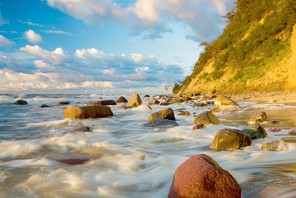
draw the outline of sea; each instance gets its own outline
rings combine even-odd
[[[149,97],[141,96],[143,103],[140,107],[124,110],[120,109],[121,104],[111,106],[114,116],[105,118],[78,120],[64,119],[63,114],[65,107],[83,105],[88,101],[111,99],[115,100],[122,94],[0,94],[0,198],[40,198],[84,197],[129,198],[163,198],[167,197],[175,170],[190,157],[199,154],[207,154],[215,160],[225,169],[231,173],[240,184],[243,190],[242,197],[296,197],[296,144],[281,142],[281,151],[269,151],[261,149],[261,145],[286,136],[293,126],[281,126],[282,131],[275,133],[269,132],[267,127],[268,138],[253,140],[252,145],[241,150],[215,152],[209,147],[218,131],[224,128],[244,129],[249,124],[241,120],[230,122],[227,118],[233,114],[235,118],[235,111],[227,110],[216,114],[223,124],[217,125],[209,125],[202,129],[192,130],[195,116],[202,112],[214,109],[213,104],[205,107],[194,107],[191,103],[172,104],[168,106],[153,105],[149,108]],[[178,126],[168,126],[150,127],[146,125],[148,116],[152,113],[169,107],[174,110]],[[242,100],[238,102],[241,107],[240,111],[259,110],[288,109],[293,107],[283,104],[272,105],[253,102],[247,102]],[[89,159],[85,163],[73,165],[61,162],[65,159]],[[77,127],[88,126],[92,132],[73,132]],[[15,100],[26,100],[28,105],[14,105]],[[191,116],[179,116],[178,113],[185,110],[189,111]],[[69,105],[61,106],[57,103],[69,101]],[[41,108],[41,104],[46,104],[50,108]],[[128,100],[131,95],[124,95]]]

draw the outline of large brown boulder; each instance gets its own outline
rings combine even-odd
[[[264,138],[268,137],[266,130],[258,123],[256,123],[249,125],[248,128],[244,130],[245,135],[246,134],[249,134],[250,135],[252,139],[257,139]]]
[[[127,106],[131,106],[136,107],[142,104],[142,101],[140,97],[137,93],[134,93],[128,101],[129,102],[125,105]]]
[[[101,105],[96,105],[92,106],[87,106],[73,107],[69,107],[64,110],[64,118],[77,119],[81,119],[96,118],[100,118],[104,117],[113,116],[113,112],[112,112],[110,107]]]
[[[220,197],[227,198],[241,198],[241,189],[238,183],[232,175],[227,171],[220,167],[218,163],[210,157],[204,154],[200,154],[191,157],[178,167],[174,175],[173,182],[172,182],[168,196],[170,198],[210,198],[208,197],[216,198]]]
[[[115,101],[113,100],[102,100],[100,101],[92,101],[86,102],[86,105],[92,106],[93,105],[117,105]]]
[[[238,107],[239,105],[234,101],[233,100],[222,95],[218,95],[215,100],[215,104],[218,106],[231,107]]]
[[[210,111],[206,111],[201,113],[195,118],[194,123],[197,124],[202,124],[206,125],[213,124],[217,125],[221,123],[220,122],[218,118]]]
[[[173,110],[170,108],[166,108],[166,109],[156,112],[152,114],[148,117],[148,123],[150,123],[155,120],[160,119],[175,120],[175,116]]]
[[[123,103],[128,102],[126,98],[122,96],[121,96],[115,101],[118,103]]]
[[[210,147],[211,147],[211,149],[216,151],[231,150],[237,150],[242,149],[247,146],[249,146],[252,144],[252,140],[250,135],[248,134],[246,134],[242,131],[235,129],[226,129],[228,128],[219,130],[214,139]]]

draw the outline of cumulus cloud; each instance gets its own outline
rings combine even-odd
[[[29,30],[25,32],[24,35],[27,40],[32,43],[35,44],[42,42],[42,37],[38,34],[33,31],[33,30]]]
[[[8,47],[13,45],[13,42],[7,38],[1,35],[0,36],[0,48],[4,47]]]
[[[37,45],[32,46],[28,45],[27,45],[24,47],[20,48],[20,50],[28,53],[35,56],[42,58],[47,61],[56,65],[63,63],[66,59],[66,54],[63,50],[62,48],[57,48],[53,51],[49,51],[44,49]]]
[[[225,20],[221,17],[234,8],[234,0],[161,0],[136,0],[127,7],[120,7],[115,1],[109,0],[94,1],[92,0],[77,1],[59,0],[47,0],[48,5],[55,8],[87,23],[96,23],[101,24],[107,19],[119,22],[131,29],[131,33],[135,35],[140,35],[150,39],[161,37],[163,33],[172,31],[171,23],[176,22],[181,24],[188,29],[188,33],[187,38],[193,39],[197,41],[208,41],[214,39],[217,35],[221,33],[225,24]]]

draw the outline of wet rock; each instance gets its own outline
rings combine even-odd
[[[139,157],[140,160],[145,160],[145,157],[147,157],[143,154],[142,153]]]
[[[190,112],[188,111],[183,111],[181,112],[177,115],[184,116],[190,116]]]
[[[167,128],[169,128],[179,126],[179,124],[175,121],[173,120],[161,119],[157,118],[159,119],[154,119],[154,120],[148,123],[145,123],[144,126],[149,127]]]
[[[173,98],[170,102],[173,104],[179,104],[183,102],[183,100],[178,98]]]
[[[258,114],[253,117],[248,121],[252,122],[262,122],[266,121],[267,117],[267,114],[264,112],[262,112]]]
[[[102,100],[100,101],[92,101],[86,102],[86,105],[90,106],[95,105],[117,105],[115,101],[113,100]]]
[[[153,105],[161,103],[157,100],[153,98],[149,100],[149,104],[152,105]]]
[[[137,107],[138,106],[142,104],[142,101],[140,97],[137,93],[134,93],[128,101],[126,105],[127,106]]]
[[[158,105],[163,106],[167,106],[171,104],[170,102],[162,102]]]
[[[73,107],[69,107],[64,110],[64,118],[76,119],[80,119],[97,118],[101,118],[111,116],[113,116],[113,112],[112,112],[110,107],[101,105],[96,105],[92,106],[87,106]]]
[[[28,105],[28,102],[24,100],[18,100],[16,101],[12,104],[19,105]]]
[[[203,124],[195,124],[192,128],[192,130],[196,130],[204,128],[206,126]]]
[[[124,110],[134,108],[131,106],[127,106],[123,105],[119,107],[121,108],[119,109]]]
[[[69,105],[71,103],[68,101],[61,101],[63,102],[59,102],[58,105],[61,106],[65,105]]]
[[[115,101],[118,103],[124,103],[128,102],[126,98],[122,96],[121,96]]]
[[[48,108],[51,107],[46,104],[43,104],[39,107],[44,108]]]
[[[296,143],[296,137],[286,137],[288,138],[283,138],[281,139],[285,142],[292,143]]]
[[[274,151],[285,150],[287,149],[287,146],[280,141],[279,140],[275,140],[277,141],[274,141],[267,143],[262,144],[261,148],[264,150]]]
[[[250,135],[252,139],[258,139],[268,137],[268,136],[264,128],[258,123],[255,123],[250,125],[249,124],[248,128],[243,131],[245,134],[249,134]]]
[[[144,95],[144,98],[149,98],[151,96],[149,95]]]
[[[281,129],[276,127],[272,127],[268,129],[268,131],[273,132],[280,132],[281,130]]]
[[[202,113],[198,114],[194,121],[195,124],[202,124],[206,125],[213,124],[217,125],[221,123],[220,122],[218,118],[211,112],[210,111],[206,111]]]
[[[222,95],[218,95],[215,100],[215,105],[220,106],[234,107],[238,107],[239,105],[234,101],[233,100]]]
[[[252,144],[252,140],[250,135],[249,134],[245,134],[243,131],[236,129],[226,129],[228,128],[219,130],[214,139],[210,147],[211,147],[211,149],[216,151],[233,150],[237,150],[242,149],[247,146],[249,146]]]
[[[202,102],[197,102],[199,103],[194,103],[193,106],[196,107],[206,107],[207,105],[207,101],[206,103]]]
[[[218,163],[210,157],[204,154],[193,156],[191,157],[178,167],[174,175],[173,182],[172,182],[168,196],[170,198],[203,198],[212,197],[237,198],[241,198],[241,189],[238,183],[232,175],[227,171],[220,167]]]
[[[174,120],[174,121],[176,120],[175,117],[173,110],[170,108],[166,108],[166,109],[156,112],[152,114],[148,117],[148,123],[151,123],[153,120],[160,119]]]
[[[294,129],[288,132],[290,133],[287,134],[292,135],[296,135],[296,129]]]
[[[80,126],[82,127],[78,127],[64,133],[66,134],[76,132],[91,132],[92,131],[90,127],[86,126]]]
[[[56,161],[60,161],[58,162],[69,165],[80,165],[85,163],[91,159],[85,159],[87,158],[82,159],[78,158],[66,158],[64,159],[59,159]]]

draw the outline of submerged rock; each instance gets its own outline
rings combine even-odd
[[[113,116],[113,112],[112,112],[110,107],[101,105],[96,105],[92,106],[87,106],[73,107],[69,107],[64,110],[64,118],[77,119],[81,119],[96,118],[100,118],[104,117]]]
[[[253,117],[248,121],[252,122],[263,122],[267,120],[267,114],[264,112],[262,112],[258,114]]]
[[[167,128],[179,126],[179,124],[175,121],[173,120],[161,119],[157,118],[159,119],[154,119],[154,120],[148,123],[144,124],[144,126],[148,127],[152,127]]]
[[[241,189],[238,183],[232,175],[227,171],[220,167],[218,163],[210,157],[204,154],[193,156],[191,157],[178,167],[174,175],[173,182],[172,182],[168,196],[170,198],[203,198],[212,197],[237,198],[241,198]]]
[[[184,116],[190,116],[190,112],[188,111],[183,111],[181,112],[177,115]]]
[[[137,107],[138,106],[142,104],[142,101],[140,97],[137,93],[134,93],[128,101],[126,105],[127,106]]]
[[[264,150],[275,151],[286,150],[287,148],[287,146],[285,144],[278,140],[274,141],[267,143],[262,144],[261,148]]]
[[[156,112],[152,114],[148,117],[148,123],[150,123],[154,120],[161,119],[173,120],[174,121],[176,120],[175,117],[173,110],[170,108],[166,108],[166,109]]]
[[[202,124],[206,125],[213,124],[217,125],[221,123],[220,122],[218,118],[210,111],[206,111],[201,113],[195,118],[194,123],[197,124]]]
[[[121,96],[115,101],[118,103],[123,103],[128,102],[126,98],[122,96]]]
[[[69,105],[71,103],[68,101],[61,101],[63,102],[59,102],[58,105],[61,106],[65,105]]]
[[[264,128],[258,123],[255,123],[249,126],[248,127],[248,128],[243,131],[245,133],[250,135],[252,139],[258,139],[268,137],[268,136]]]
[[[245,134],[243,131],[236,129],[226,129],[228,128],[219,130],[214,139],[210,147],[211,147],[211,149],[216,151],[231,150],[237,150],[242,149],[247,146],[249,146],[252,144],[252,140],[250,135],[249,134]]]
[[[43,104],[39,107],[44,108],[46,108],[51,107],[45,104]]]
[[[86,126],[80,126],[82,127],[78,127],[64,133],[66,134],[76,132],[91,132],[92,131],[90,127]]]
[[[16,101],[12,104],[19,105],[28,105],[28,102],[24,100],[18,100]]]

